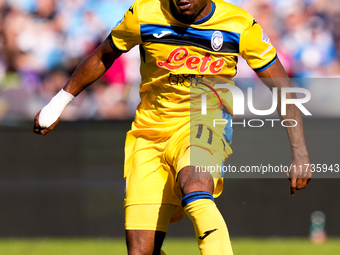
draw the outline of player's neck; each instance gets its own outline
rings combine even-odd
[[[196,23],[204,20],[210,16],[214,10],[213,11],[214,6],[212,2],[213,1],[209,1],[195,16],[191,17],[180,15],[177,11],[172,1],[170,1],[171,12],[177,20],[183,23],[190,24]]]

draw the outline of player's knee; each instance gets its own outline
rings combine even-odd
[[[184,196],[190,193],[198,191],[207,192],[212,194],[214,189],[214,182],[212,177],[210,173],[208,172],[198,171],[196,167],[194,166],[187,166],[180,170],[179,175],[179,183],[183,196]]]

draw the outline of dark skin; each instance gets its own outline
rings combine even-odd
[[[212,3],[211,1],[201,0],[173,0],[174,5],[177,13],[176,18],[180,21],[184,23],[188,23],[189,24],[199,20],[207,16],[210,12],[212,8]]]
[[[122,53],[112,50],[108,37],[95,51],[80,64],[63,89],[75,96],[76,96],[99,78],[110,68],[113,63]],[[144,230],[126,230],[126,237],[129,255],[159,255],[162,244],[165,236],[165,232]],[[278,104],[278,112],[281,119],[293,119],[298,121],[299,125],[293,128],[287,128],[287,132],[291,146],[292,158],[292,165],[300,165],[309,164],[309,158],[305,143],[301,115],[299,109],[293,105],[288,105],[286,116],[282,116],[280,112],[281,103],[279,99]],[[172,0],[174,4],[177,13],[176,17],[181,21],[185,23],[191,23],[201,19],[210,13],[212,7],[211,0]],[[205,176],[202,178],[190,178],[190,171],[194,171],[194,166],[188,166],[180,170],[179,175],[179,184],[183,195],[198,191],[205,191],[212,194],[214,189],[213,178]],[[290,87],[291,85],[287,75],[279,60],[277,62],[265,70],[257,74],[270,89],[277,86],[279,93],[282,87]],[[310,170],[302,173],[292,171],[287,177],[290,179],[290,189],[291,195],[295,195],[296,190],[304,189],[308,183],[311,177]],[[41,128],[39,124],[39,113],[35,116],[33,131],[38,134],[45,135],[52,131],[58,123],[59,119],[48,128]],[[295,94],[288,94],[288,97],[293,98]],[[279,94],[278,98],[281,98]]]
[[[85,89],[98,79],[111,67],[114,62],[121,54],[120,52],[113,51],[109,41],[109,36],[98,48],[79,65],[67,83],[64,87],[64,90],[76,96]],[[41,128],[38,121],[40,112],[34,117],[34,126],[33,131],[38,134],[45,135],[52,131],[58,123],[59,119],[53,124],[47,128]]]
[[[296,191],[305,188],[311,179],[312,175],[309,167],[310,164],[308,152],[305,143],[304,134],[301,114],[299,109],[294,105],[287,105],[287,111],[285,116],[281,115],[281,88],[286,87],[291,87],[291,84],[287,74],[284,69],[280,61],[278,59],[275,64],[263,71],[257,73],[258,77],[262,79],[263,83],[270,89],[274,87],[278,88],[278,113],[281,119],[292,119],[297,121],[298,125],[293,128],[286,128],[291,147],[292,161],[290,172],[286,175],[290,181],[291,185],[291,195],[294,196]],[[292,93],[287,94],[287,98],[296,98],[296,95]],[[302,173],[298,170],[300,165],[304,166]],[[289,126],[295,124],[287,122]],[[298,171],[294,171],[294,165],[296,170]]]

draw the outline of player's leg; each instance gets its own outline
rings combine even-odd
[[[163,144],[141,137],[135,137],[132,132],[129,132],[127,138],[127,145],[125,149],[126,156],[125,165],[125,172],[124,172],[126,184],[125,203],[125,220],[126,238],[129,255],[143,255],[164,254],[160,250],[176,205],[181,203],[175,194],[173,194],[174,178],[167,168],[169,168],[162,158]],[[174,205],[174,198],[176,203]]]
[[[197,172],[197,168],[194,166],[186,166],[179,171],[179,184],[183,194],[182,205],[186,213],[194,224],[197,242],[202,255],[209,255],[214,254],[225,255],[229,255],[233,254],[230,242],[228,230],[225,222],[214,202],[213,194],[214,188],[216,183],[210,174],[205,172]],[[203,158],[207,158],[212,156],[209,151],[201,149],[201,153],[207,155],[202,155]]]
[[[204,171],[195,171],[201,168],[195,166],[222,166],[222,158],[226,158],[229,153],[225,153],[230,147],[222,140],[224,135],[218,135],[205,126],[192,124],[190,123],[181,128],[170,138],[166,147],[165,157],[167,162],[171,162],[177,174],[175,178],[178,185],[178,193],[182,200],[181,202],[185,212],[193,222],[197,240],[201,254],[206,255],[218,254],[219,255],[231,255],[233,254],[229,238],[227,227],[221,214],[215,205],[213,195],[218,196],[222,191],[223,181],[221,177],[221,172],[212,173]]]
[[[145,205],[133,205],[125,207],[125,218],[126,240],[129,255],[153,255],[166,254],[160,251],[167,231],[170,220],[174,211],[175,205],[167,204],[147,204]]]
[[[128,251],[128,255],[160,255],[165,253],[161,253],[161,249],[166,233],[161,231],[143,230],[126,230],[126,240]]]

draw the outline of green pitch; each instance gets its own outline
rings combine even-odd
[[[0,254],[7,255],[61,255],[85,255],[102,254],[123,255],[127,254],[125,246],[125,241],[122,239],[53,239],[47,238],[45,239],[0,239]],[[340,246],[340,239],[329,239],[324,245],[316,245],[310,242],[309,239],[263,239],[251,239],[237,238],[232,241],[235,255],[273,255],[271,254],[280,255],[296,254],[303,255],[317,255],[324,254],[331,255],[339,254]],[[200,255],[195,240],[182,238],[178,239],[169,238],[165,242],[163,247],[167,255]]]

